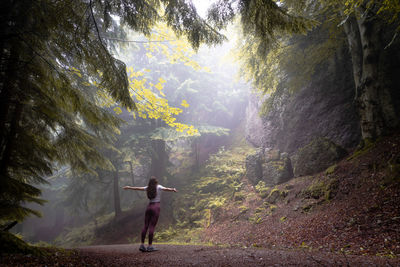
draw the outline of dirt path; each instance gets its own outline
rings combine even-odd
[[[311,252],[299,250],[276,250],[252,248],[242,248],[199,246],[187,245],[157,245],[159,252],[143,253],[138,250],[139,245],[110,245],[83,247],[78,249],[83,265],[87,259],[87,265],[116,266],[400,266],[400,259],[388,260],[384,258],[375,257],[329,254],[330,253]]]

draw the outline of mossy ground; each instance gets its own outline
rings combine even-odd
[[[173,227],[162,229],[157,233],[157,240],[163,242],[182,242],[197,243],[201,241],[201,235],[204,229],[208,228],[211,224],[215,222],[229,203],[236,203],[243,214],[245,214],[248,207],[241,204],[248,197],[241,181],[245,172],[244,163],[246,155],[249,151],[247,145],[232,148],[223,148],[211,156],[204,166],[184,178],[185,183],[174,200],[174,205],[180,208],[175,210],[173,215],[176,222]],[[187,171],[181,169],[181,173],[187,174]]]

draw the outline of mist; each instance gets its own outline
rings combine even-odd
[[[118,182],[120,207],[123,212],[138,213],[142,210],[145,202],[145,194],[128,192],[121,189],[125,185],[145,186],[150,175],[157,174],[163,183],[182,185],[192,179],[183,177],[180,168],[186,168],[185,164],[190,164],[196,169],[204,167],[211,155],[230,145],[233,132],[243,126],[251,85],[241,79],[238,70],[238,65],[233,56],[236,39],[232,38],[221,45],[208,47],[204,45],[197,51],[193,51],[186,42],[187,53],[174,52],[177,46],[173,41],[161,41],[160,43],[169,49],[171,54],[177,53],[177,62],[171,62],[171,56],[158,52],[150,56],[146,55],[149,51],[145,36],[132,34],[127,36],[127,42],[117,43],[117,57],[125,63],[128,69],[132,67],[134,72],[142,71],[146,74],[136,81],[146,79],[149,83],[156,84],[160,78],[165,80],[162,91],[170,106],[183,108],[183,112],[176,116],[178,122],[194,126],[199,132],[194,136],[180,134],[160,120],[149,120],[137,117],[123,107],[117,116],[124,121],[117,136],[118,152],[104,151],[104,155],[108,157],[118,172],[100,172],[96,175],[77,175],[67,166],[60,167],[54,175],[46,178],[49,184],[41,188],[43,198],[48,202],[42,206],[34,205],[29,207],[40,210],[42,218],[30,218],[13,230],[32,242],[48,242],[63,245],[64,235],[76,227],[91,225],[97,230],[100,225],[98,217],[114,217],[115,209],[114,200],[113,175],[118,175]],[[180,106],[183,99],[189,104],[188,109]],[[227,36],[235,37],[235,33],[231,28],[231,33],[225,32]],[[174,199],[166,199],[166,205],[172,205]],[[107,107],[112,113],[117,105]],[[190,60],[195,63],[194,67],[186,63]]]
[[[334,1],[282,1],[266,0],[200,1],[130,0],[42,1],[3,1],[0,5],[2,14],[0,66],[0,248],[4,265],[110,265],[189,266],[342,265],[397,265],[400,254],[399,215],[400,207],[400,75],[399,5],[397,1],[350,1],[343,5]]]

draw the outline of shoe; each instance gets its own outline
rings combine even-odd
[[[153,252],[159,250],[157,249],[152,246],[148,246],[147,248],[147,252]]]
[[[144,245],[140,245],[140,246],[139,250],[143,252],[146,252],[147,251]]]

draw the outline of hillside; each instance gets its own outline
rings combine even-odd
[[[276,247],[296,248],[300,247],[318,250],[350,253],[355,254],[379,255],[391,257],[396,257],[400,255],[400,137],[398,132],[393,136],[384,138],[361,151],[357,151],[340,162],[317,175],[298,177],[277,186],[273,189],[257,188],[251,186],[245,176],[242,180],[245,185],[246,197],[242,200],[231,200],[219,215],[213,217],[212,223],[205,230],[203,240],[218,243],[271,248]]]

